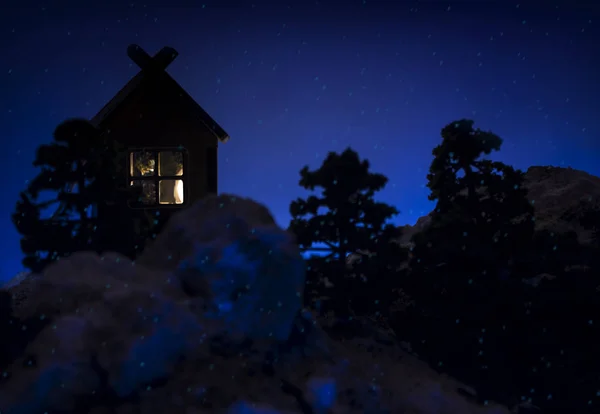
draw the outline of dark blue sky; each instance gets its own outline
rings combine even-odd
[[[464,117],[474,119],[480,128],[493,130],[505,139],[504,149],[495,157],[524,169],[531,165],[568,165],[600,175],[600,46],[600,14],[594,0],[583,2],[453,1],[327,1],[229,2],[225,0],[189,2],[197,6],[159,6],[151,2],[95,7],[92,2],[43,1],[39,2],[4,0],[0,17],[0,121],[3,148],[0,154],[4,185],[0,207],[0,280],[11,278],[21,268],[18,236],[9,218],[19,193],[36,173],[31,164],[36,146],[50,141],[54,126],[68,117],[92,117],[139,69],[126,57],[126,45],[136,42],[152,54],[166,44],[181,52],[168,71],[231,135],[231,141],[220,147],[220,190],[251,197],[267,204],[281,224],[287,226],[289,201],[303,193],[297,184],[302,165],[318,166],[326,153],[351,146],[372,162],[373,169],[391,178],[380,198],[399,207],[398,224],[412,223],[431,209],[424,186],[432,149],[440,140],[439,131],[447,122]]]

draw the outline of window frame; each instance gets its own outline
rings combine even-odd
[[[152,204],[134,203],[128,202],[128,206],[133,209],[176,209],[184,207],[188,204],[188,186],[187,181],[189,176],[188,171],[188,151],[182,147],[169,147],[152,146],[148,147],[127,147],[127,163],[126,167],[127,181],[127,186],[130,187],[132,182],[141,181],[149,181],[155,183],[155,189],[156,203]],[[172,176],[159,176],[159,152],[178,152],[182,153],[182,163],[183,171],[182,175]],[[160,204],[160,180],[181,180],[183,183],[183,202],[179,204]],[[151,152],[154,154],[155,170],[155,174],[148,176],[132,176],[132,155],[137,152]]]

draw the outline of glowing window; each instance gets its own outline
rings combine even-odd
[[[141,193],[137,205],[143,207],[147,207],[159,205],[179,205],[184,203],[185,187],[185,179],[184,150],[165,150],[143,149],[129,152],[129,182],[132,187],[139,187]]]

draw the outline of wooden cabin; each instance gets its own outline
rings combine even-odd
[[[165,47],[152,57],[137,45],[129,45],[127,55],[141,70],[92,118],[91,123],[104,133],[109,134],[127,149],[127,185],[141,187],[142,197],[132,208],[167,209],[180,209],[209,194],[218,193],[217,171],[218,167],[217,158],[218,144],[228,142],[229,136],[223,129],[165,70],[178,54],[173,48]]]

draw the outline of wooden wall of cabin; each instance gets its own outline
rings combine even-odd
[[[110,130],[110,134],[118,141],[129,147],[139,147],[170,148],[182,146],[187,152],[186,174],[187,180],[187,193],[183,206],[173,205],[159,207],[165,214],[169,214],[169,210],[177,210],[188,205],[210,193],[217,191],[217,139],[209,129],[195,116],[194,108],[185,96],[181,97],[169,83],[153,82],[147,87],[142,86],[135,91],[107,118],[101,123],[100,128],[104,130]]]

